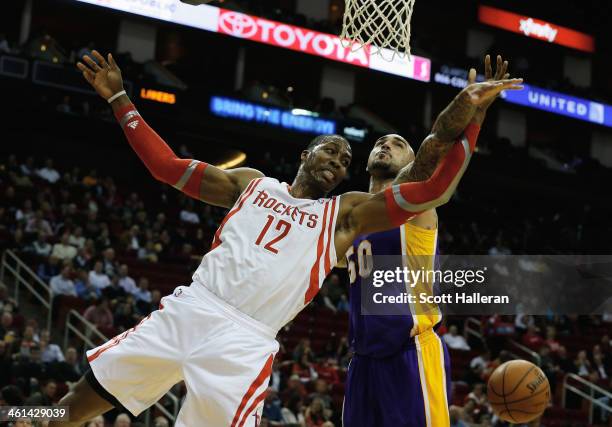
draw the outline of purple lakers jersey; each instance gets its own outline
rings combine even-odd
[[[414,341],[414,336],[433,329],[443,319],[440,311],[437,307],[421,307],[418,302],[401,304],[392,315],[370,314],[365,312],[362,298],[368,298],[370,294],[364,291],[366,286],[372,286],[371,273],[377,269],[390,269],[389,265],[376,265],[377,261],[385,260],[397,263],[399,267],[407,267],[413,270],[434,270],[437,236],[437,230],[427,230],[408,223],[392,230],[360,236],[346,253],[350,285],[349,341],[356,354],[373,357],[386,357],[406,348],[406,346]],[[418,283],[403,287],[408,293],[432,292],[432,283]]]

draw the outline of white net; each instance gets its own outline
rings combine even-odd
[[[340,37],[355,50],[370,44],[373,53],[377,53],[387,59],[385,48],[391,50],[391,61],[396,54],[410,57],[411,19],[415,0],[345,0],[346,6],[343,23],[343,30]]]

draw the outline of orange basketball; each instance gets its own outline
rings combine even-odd
[[[494,411],[502,420],[512,423],[525,423],[540,417],[547,407],[550,400],[550,388],[548,380],[542,370],[534,364],[524,360],[513,360],[500,365],[493,373],[489,379],[487,391],[488,399]]]

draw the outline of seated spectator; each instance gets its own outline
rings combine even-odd
[[[62,261],[66,260],[71,261],[77,254],[77,249],[73,246],[69,244],[69,235],[66,231],[61,237],[61,241],[53,246],[52,255]]]
[[[48,243],[46,235],[42,233],[38,233],[38,237],[31,245],[27,250],[35,255],[47,258],[51,254],[52,250],[52,246]]]
[[[488,349],[483,352],[475,357],[470,361],[469,368],[468,379],[467,377],[469,383],[479,382],[485,380],[484,375],[487,367],[491,359],[491,353]]]
[[[72,296],[77,296],[75,286],[73,282],[70,278],[71,272],[71,267],[67,265],[62,268],[62,269],[60,274],[53,277],[50,281],[50,285],[53,296],[63,295]]]
[[[39,337],[35,335],[34,326],[26,326],[24,329],[23,334],[17,346],[19,350],[19,356],[30,357],[31,353],[31,348],[38,347]]]
[[[90,284],[101,291],[101,290],[110,285],[110,279],[107,274],[103,270],[103,265],[102,261],[96,261],[94,265],[94,269],[90,271],[88,276]]]
[[[542,346],[544,342],[543,338],[539,335],[537,327],[533,324],[529,324],[527,328],[527,332],[523,335],[522,340],[523,345],[533,350],[538,350]]]
[[[103,255],[102,264],[103,262],[103,269],[104,273],[111,277],[117,275],[118,271],[118,267],[117,263],[115,259],[115,252],[113,248],[108,248],[104,250]]]
[[[131,427],[131,418],[126,413],[122,413],[117,416],[113,425],[115,427]]]
[[[56,397],[57,385],[54,380],[47,380],[44,384],[41,390],[32,394],[29,398],[26,399],[25,404],[33,406],[51,406],[54,404]]]
[[[549,325],[547,326],[546,327],[546,338],[545,343],[548,347],[552,353],[557,353],[559,350],[560,344],[558,340],[556,338],[556,329],[553,325]]]
[[[468,351],[471,349],[464,337],[458,334],[458,329],[456,325],[450,325],[448,333],[444,334],[443,338],[445,342],[450,349]]]
[[[310,405],[306,408],[305,415],[305,423],[306,427],[322,427],[330,418],[332,414],[332,410],[325,409],[324,404],[322,400],[317,398],[312,401]]]
[[[47,366],[41,361],[41,352],[39,346],[35,346],[30,349],[30,356],[24,356],[16,355],[14,367],[14,375],[22,381],[21,386],[28,395],[32,394],[30,388],[36,385],[38,381],[48,379]]]
[[[119,286],[119,280],[118,276],[113,276],[110,285],[103,289],[102,294],[111,301],[113,301],[123,297],[127,294],[124,289]]]
[[[340,384],[340,378],[338,374],[338,370],[337,361],[332,357],[328,357],[316,368],[319,379],[318,381],[322,380],[327,382],[327,384]]]
[[[132,304],[128,302],[129,298],[126,298],[126,301],[118,303],[115,313],[114,323],[121,333],[135,326],[138,322],[139,316],[134,313]]]
[[[27,157],[25,163],[21,164],[20,169],[21,174],[26,176],[30,176],[34,174],[35,172],[34,158],[30,156],[31,157]]]
[[[105,329],[113,327],[114,321],[113,316],[109,308],[109,303],[107,298],[103,297],[97,300],[95,304],[88,307],[85,311],[83,317],[98,328],[103,328]]]
[[[67,347],[65,354],[65,360],[54,363],[50,369],[50,372],[53,377],[61,381],[74,382],[78,381],[85,371],[80,364],[78,358],[78,353],[74,347]]]
[[[43,330],[40,335],[41,360],[44,363],[60,362],[64,361],[64,356],[62,351],[60,347],[56,344],[50,343],[50,335],[48,330]]]
[[[470,418],[476,422],[478,422],[483,415],[489,413],[489,408],[487,398],[485,391],[485,386],[482,382],[474,385],[473,390],[466,396],[465,401],[465,407],[469,412],[468,414]]]
[[[99,298],[102,294],[101,289],[94,286],[90,283],[89,278],[89,274],[84,270],[79,270],[77,273],[77,277],[75,281],[75,288],[78,297],[86,301]]]
[[[576,367],[571,359],[568,357],[566,347],[561,345],[559,348],[555,358],[555,363],[559,371],[566,373],[576,373]]]
[[[293,354],[293,360],[296,361],[300,361],[304,353],[311,353],[310,340],[307,338],[303,338],[303,339],[299,341],[297,345],[294,347]]]
[[[463,411],[460,407],[453,405],[449,408],[450,427],[468,427],[468,423],[467,425],[462,419],[463,417]]]
[[[282,422],[282,413],[281,411],[282,403],[278,396],[276,392],[269,387],[266,391],[266,396],[264,401],[264,405],[262,415],[265,419],[266,418],[271,425],[280,425]]]
[[[57,258],[51,255],[47,260],[39,265],[37,270],[37,274],[39,278],[45,282],[50,282],[51,278],[61,273],[62,268]]]
[[[314,392],[309,395],[309,399],[313,400],[316,399],[320,399],[323,403],[325,409],[331,409],[332,405],[332,400],[330,394],[330,388],[326,380],[320,378],[315,381],[315,388]]]
[[[140,229],[137,225],[133,225],[130,229],[123,234],[121,238],[121,242],[124,249],[129,252],[137,252],[141,248],[140,237]]]
[[[53,236],[53,231],[49,222],[44,218],[42,210],[37,210],[33,218],[28,221],[25,228],[25,233],[36,234],[41,233],[46,235],[48,237]]]
[[[0,339],[8,344],[12,343],[18,335],[15,325],[13,324],[14,320],[13,316],[10,312],[4,311],[0,317]]]
[[[151,240],[147,240],[144,247],[141,247],[138,251],[138,259],[143,260],[154,263],[158,262],[158,254],[155,248],[155,243]]]
[[[93,259],[94,252],[89,250],[86,246],[93,246],[93,241],[87,240],[84,248],[77,249],[77,254],[73,261],[76,268],[81,269],[87,270],[90,268],[92,257]]]
[[[198,214],[193,210],[194,204],[192,200],[188,200],[186,206],[180,211],[179,216],[180,220],[192,224],[197,224],[201,223]]]
[[[58,171],[54,169],[53,160],[49,158],[45,162],[45,166],[37,171],[36,173],[39,177],[48,182],[52,184],[56,183],[61,177]]]
[[[303,406],[302,399],[295,396],[289,399],[287,404],[281,409],[281,413],[283,417],[283,423],[291,425],[295,425],[304,426],[305,422]]]
[[[133,294],[137,302],[142,301],[146,303],[151,303],[152,298],[149,289],[149,282],[147,278],[141,277],[139,281],[137,290]]]
[[[119,269],[119,285],[126,293],[131,294],[135,294],[138,288],[133,278],[130,277],[128,267],[126,264],[122,264]]]
[[[539,349],[540,363],[540,367],[548,379],[550,386],[551,391],[556,389],[556,375],[557,369],[555,365],[554,361],[551,355],[551,351],[549,347],[544,345]]]
[[[286,385],[285,389],[281,391],[281,396],[282,400],[286,402],[292,399],[296,398],[299,400],[303,399],[307,394],[306,389],[302,382],[297,374],[292,374],[289,378]]]
[[[69,244],[79,249],[83,248],[85,244],[86,239],[83,235],[83,231],[82,227],[75,227],[74,231],[69,235],[69,241],[68,239]]]
[[[306,383],[312,380],[315,380],[319,377],[311,362],[308,353],[304,353],[300,361],[294,363],[292,369],[292,373],[298,376],[302,382]]]
[[[594,370],[598,375],[598,380],[608,380],[609,376],[607,367],[604,363],[604,357],[602,353],[598,353],[593,356],[593,363],[592,365]]]
[[[16,211],[15,216],[16,221],[25,224],[35,217],[35,213],[32,208],[32,201],[29,199],[25,199],[24,203],[22,208]]]
[[[108,228],[103,226],[106,225],[103,223],[100,228],[100,231],[95,240],[95,246],[98,251],[102,251],[109,247],[111,244],[110,233]]]
[[[586,350],[582,350],[577,353],[576,359],[574,361],[575,370],[578,375],[585,377],[589,376],[591,372],[591,363],[588,359]]]
[[[0,312],[7,311],[11,311],[17,307],[15,300],[8,295],[8,289],[6,285],[0,282]]]

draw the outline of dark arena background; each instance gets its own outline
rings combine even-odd
[[[0,406],[57,404],[87,369],[85,352],[137,325],[178,285],[188,285],[226,211],[196,202],[154,180],[129,146],[107,103],[96,95],[76,69],[75,62],[93,49],[112,54],[121,68],[127,92],[142,115],[181,157],[200,159],[224,168],[248,166],[291,184],[303,149],[316,134],[337,133],[350,140],[354,154],[348,177],[333,193],[368,189],[367,156],[378,137],[395,132],[404,136],[416,150],[439,113],[466,84],[468,68],[481,69],[485,53],[509,59],[511,75],[525,79],[524,91],[507,92],[490,110],[468,171],[451,201],[438,209],[440,255],[609,255],[612,238],[612,7],[607,0],[568,1],[417,0],[412,19],[412,61],[401,66],[353,53],[330,38],[340,34],[344,5],[342,0],[228,0],[195,7],[172,0],[5,0],[0,7],[0,88],[4,102],[0,122]],[[538,425],[550,427],[612,426],[612,308],[594,315],[517,310],[515,315],[446,316],[437,331],[450,348],[452,377],[451,426],[503,426],[486,399],[486,383],[494,368],[511,359],[524,359],[541,366],[551,386],[551,401]],[[348,335],[348,280],[346,270],[334,269],[313,302],[277,335],[281,348],[275,360],[260,426],[340,427],[347,368],[352,355]],[[116,409],[89,422],[86,426],[172,426],[187,389],[180,382],[161,400],[137,418]],[[517,286],[534,272],[528,263],[516,275]],[[5,425],[42,425],[46,422],[20,420]]]

